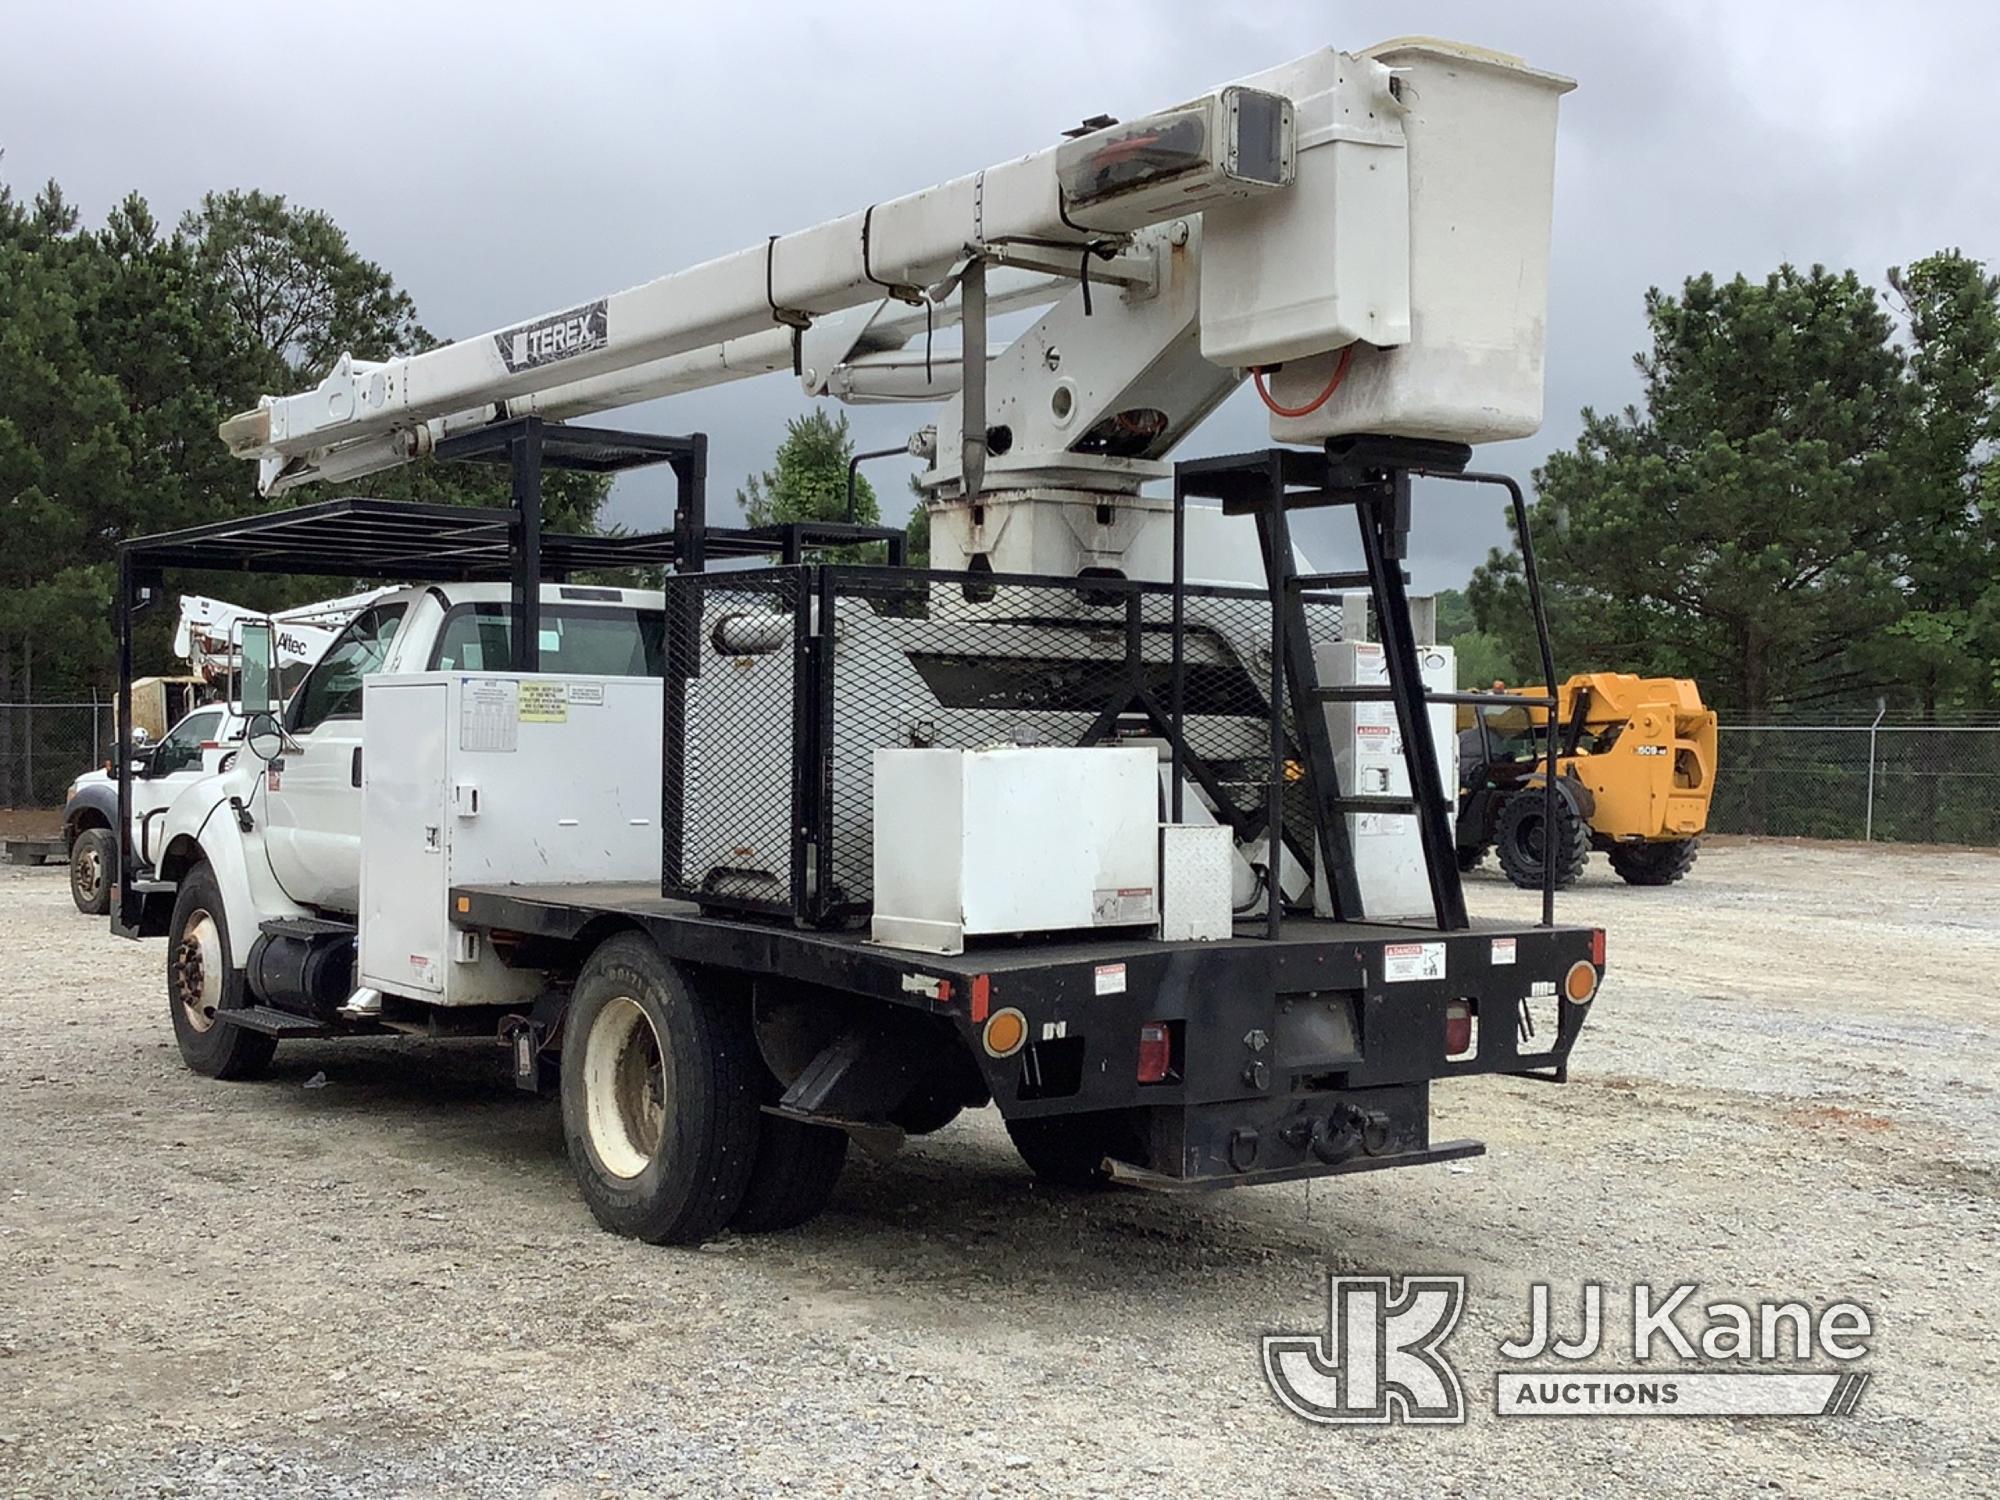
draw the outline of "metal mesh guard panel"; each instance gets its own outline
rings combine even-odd
[[[667,708],[663,754],[663,893],[709,905],[788,912],[794,905],[795,723],[804,570],[791,567],[674,576],[667,579]]]

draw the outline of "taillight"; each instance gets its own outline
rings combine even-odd
[[[1140,1028],[1137,1068],[1137,1081],[1141,1084],[1155,1084],[1167,1080],[1172,1072],[1172,1034],[1168,1023],[1156,1021],[1142,1024]]]
[[[1445,1053],[1448,1059],[1461,1057],[1473,1050],[1473,1009],[1467,1000],[1448,1001],[1445,1010]]]
[[[1604,967],[1606,960],[1606,935],[1604,929],[1593,929],[1591,937],[1591,961],[1600,970]]]

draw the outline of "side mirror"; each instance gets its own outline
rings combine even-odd
[[[284,752],[285,738],[282,727],[275,714],[267,710],[254,714],[247,723],[244,735],[244,744],[259,761],[267,764],[275,760]]]
[[[245,717],[273,713],[279,705],[274,626],[269,619],[245,619],[233,623],[231,635],[239,667],[232,678],[233,690],[229,705],[232,712]]]

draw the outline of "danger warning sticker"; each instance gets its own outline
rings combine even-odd
[[[1517,959],[1517,939],[1510,937],[1492,939],[1490,962],[1493,966],[1515,965]]]
[[[1127,986],[1126,966],[1123,962],[1095,966],[1095,995],[1104,996],[1125,993]]]
[[[1443,979],[1446,974],[1446,945],[1441,942],[1389,944],[1383,948],[1383,978],[1386,983],[1406,982]]]

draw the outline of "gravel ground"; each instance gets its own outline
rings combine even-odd
[[[1609,928],[1612,970],[1565,1087],[1474,1079],[1438,1089],[1436,1133],[1486,1139],[1491,1154],[1469,1163],[1201,1199],[1056,1195],[1033,1186],[988,1110],[882,1164],[857,1159],[827,1215],[804,1231],[670,1252],[598,1232],[569,1183],[555,1105],[511,1093],[497,1051],[457,1044],[286,1042],[268,1082],[215,1085],[181,1068],[164,1012],[161,943],[123,944],[71,910],[61,871],[0,868],[0,938],[15,978],[0,998],[0,1495],[448,1496],[1274,1494],[1412,1495],[1973,1494],[2000,1489],[2000,1451],[1974,1387],[2000,1373],[1984,1278],[1996,1238],[1995,972],[2000,972],[2000,860],[1985,854],[1740,844],[1707,850],[1690,882],[1666,891],[1627,890],[1596,864],[1564,914]],[[1706,1294],[1860,1300],[1877,1314],[1872,1383],[1856,1416],[1832,1420],[1502,1420],[1490,1411],[1498,1341],[1521,1329],[1530,1281],[1608,1286],[1700,1280]],[[1333,1429],[1288,1417],[1260,1378],[1258,1335],[1323,1328],[1326,1273],[1464,1271],[1471,1302],[1450,1347],[1473,1404],[1464,1428]],[[1480,913],[1528,915],[1534,901],[1484,873],[1470,883]]]

